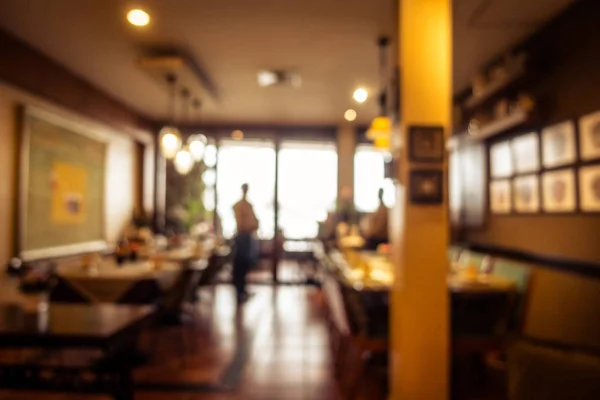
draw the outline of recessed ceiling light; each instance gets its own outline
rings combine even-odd
[[[139,26],[144,26],[148,25],[150,21],[150,17],[148,13],[140,9],[131,9],[127,14],[127,19],[132,25]]]
[[[356,111],[352,109],[347,109],[344,114],[344,118],[348,121],[351,122],[355,120],[357,116],[357,112]]]
[[[234,130],[231,135],[234,140],[241,140],[244,138],[244,134],[243,131],[239,130]]]
[[[359,103],[363,103],[367,100],[368,96],[368,92],[363,88],[359,88],[354,91],[353,96],[354,100],[358,102]]]

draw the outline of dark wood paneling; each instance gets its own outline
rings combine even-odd
[[[544,68],[539,71],[541,75],[533,89],[533,93],[540,101],[540,128],[569,119],[577,120],[581,115],[600,109],[600,36],[598,32],[600,9],[600,2],[596,0],[584,0],[577,3],[522,45]],[[598,246],[598,235],[600,231],[600,215],[594,214],[575,213],[566,215],[547,214],[529,215],[489,215],[487,224],[483,229],[467,231],[466,238],[468,242],[479,245],[513,249],[522,253],[529,253],[570,260],[574,262],[600,263],[600,246]]]
[[[147,135],[141,135],[135,138],[147,142],[152,140],[152,126],[150,122],[67,69],[5,31],[0,30],[0,53],[2,57],[0,64],[0,79],[33,94],[44,98],[52,102],[120,130],[124,130],[128,132],[135,130],[147,131]]]

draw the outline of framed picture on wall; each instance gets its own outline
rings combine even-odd
[[[409,156],[411,161],[420,162],[442,162],[444,159],[445,146],[444,139],[444,130],[442,126],[409,126]]]
[[[545,212],[556,213],[574,212],[576,208],[575,177],[575,173],[573,169],[563,169],[542,174],[542,188],[543,208]]]
[[[539,135],[535,132],[515,137],[511,142],[512,153],[514,164],[514,172],[518,174],[537,172],[540,168],[539,141]]]
[[[600,212],[600,165],[593,165],[593,166],[580,167],[579,174],[580,207],[582,211],[589,212]]]
[[[497,214],[506,214],[512,212],[511,191],[511,181],[507,179],[503,180],[492,181],[490,184],[490,209],[492,213]]]
[[[552,168],[571,164],[575,162],[576,158],[575,133],[575,127],[573,121],[568,121],[548,127],[542,130],[542,154],[543,166],[546,168]]]
[[[590,160],[600,158],[600,111],[587,115],[581,118],[579,122],[580,142],[580,155],[582,160]]]
[[[444,185],[444,180],[443,171],[439,170],[412,170],[410,173],[410,195],[411,203],[416,204],[441,204],[443,201]]]
[[[538,175],[527,175],[514,178],[513,183],[514,208],[517,213],[534,213],[538,212],[540,208],[539,187],[539,182]]]
[[[512,176],[513,172],[513,162],[510,142],[505,141],[491,145],[490,150],[490,174],[492,178],[506,178]]]

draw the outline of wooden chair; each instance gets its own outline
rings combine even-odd
[[[351,400],[355,399],[366,381],[367,366],[372,373],[375,368],[384,381],[387,376],[387,354],[389,349],[388,330],[387,323],[382,326],[374,321],[366,311],[362,296],[366,295],[342,284],[338,281],[338,285],[342,299],[349,330],[343,341],[341,357],[351,355],[355,352],[357,356],[346,364],[347,370],[347,380],[342,379],[342,385],[348,399]],[[372,362],[374,360],[383,360],[377,369]],[[385,321],[389,321],[389,310],[384,313]],[[383,392],[382,396],[387,395]]]

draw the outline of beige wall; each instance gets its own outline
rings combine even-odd
[[[135,178],[135,142],[127,133],[120,133],[70,112],[41,99],[4,84],[0,82],[0,269],[4,266],[13,254],[15,239],[15,216],[17,195],[16,190],[16,168],[18,149],[17,122],[17,106],[22,105],[35,106],[86,125],[104,137],[108,143],[106,181],[106,199],[105,220],[106,238],[110,243],[117,239],[120,231],[130,217],[134,203]]]

